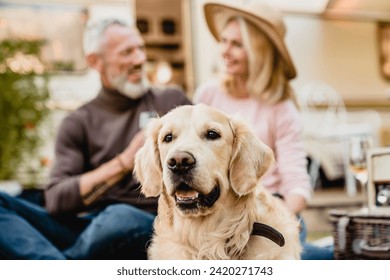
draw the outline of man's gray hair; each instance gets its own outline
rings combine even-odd
[[[88,55],[94,53],[98,53],[100,50],[104,32],[110,26],[115,24],[131,28],[134,28],[134,24],[132,24],[130,20],[127,20],[119,18],[103,18],[105,19],[94,20],[90,20],[87,24],[84,33],[83,41],[83,45],[84,55]]]

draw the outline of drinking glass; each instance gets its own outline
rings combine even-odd
[[[349,166],[350,170],[356,179],[360,184],[364,198],[366,199],[368,177],[367,164],[367,152],[372,146],[372,138],[368,136],[357,136],[350,139],[349,148]]]
[[[141,129],[145,127],[149,122],[152,118],[157,118],[158,116],[157,112],[153,111],[143,111],[145,112],[141,112],[139,119],[139,126]]]

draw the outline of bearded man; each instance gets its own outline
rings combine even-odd
[[[146,58],[144,41],[135,27],[119,19],[104,19],[99,21],[88,23],[84,35],[84,50],[88,65],[99,73],[102,87],[96,98],[72,112],[63,120],[58,132],[55,147],[55,159],[49,180],[44,193],[44,206],[39,206],[17,197],[12,197],[0,192],[0,225],[3,229],[0,234],[0,258],[12,259],[146,259],[146,244],[151,236],[156,207],[156,200],[143,198],[138,184],[132,177],[135,154],[143,144],[142,128],[149,116],[160,116],[177,106],[191,103],[178,88],[155,89],[149,86],[144,69]]]

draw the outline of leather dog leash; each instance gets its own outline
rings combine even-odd
[[[253,225],[253,228],[251,234],[253,235],[257,235],[265,237],[269,239],[281,247],[285,246],[285,240],[282,234],[278,231],[272,227],[262,223],[257,223],[256,221]]]

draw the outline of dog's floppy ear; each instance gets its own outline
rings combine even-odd
[[[235,119],[230,119],[230,124],[234,134],[234,141],[231,162],[230,160],[229,177],[231,186],[237,195],[244,195],[249,193],[254,190],[260,178],[268,169],[274,159],[272,150],[258,139],[245,123],[241,120]]]
[[[151,196],[155,197],[159,195],[162,189],[162,171],[157,141],[158,141],[158,134],[161,127],[161,123],[160,119],[152,119],[145,129],[145,142],[143,146],[137,153],[135,159],[134,176],[135,174],[136,179],[140,182],[142,186],[141,190],[147,197]]]

